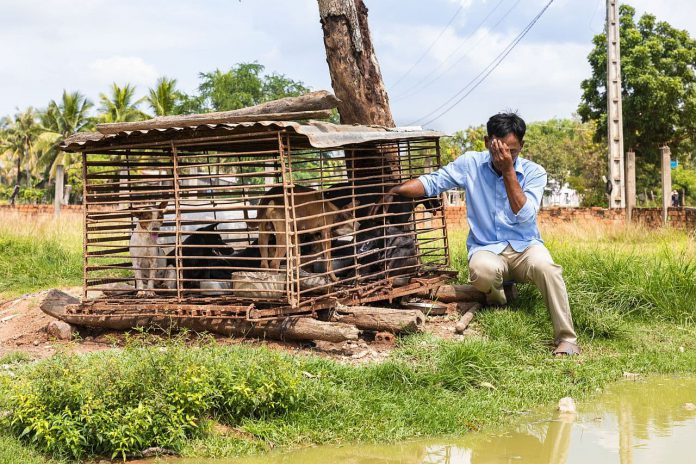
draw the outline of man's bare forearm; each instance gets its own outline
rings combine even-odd
[[[403,196],[409,198],[420,198],[425,196],[425,189],[423,184],[417,179],[412,179],[390,189],[389,193]]]
[[[513,168],[502,173],[503,179],[511,209],[514,214],[517,214],[522,208],[526,202],[527,198],[522,189],[517,178],[516,172]]]

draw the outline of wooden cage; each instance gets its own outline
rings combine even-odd
[[[257,122],[237,124],[220,124],[110,134],[78,134],[64,141],[63,150],[82,153],[84,180],[84,295],[77,311],[88,318],[128,314],[241,318],[255,320],[312,313],[341,303],[346,305],[393,299],[439,285],[447,278],[449,261],[445,220],[439,197],[416,201],[397,197],[388,208],[375,207],[391,186],[439,167],[439,133],[428,131],[403,131],[313,122]]]

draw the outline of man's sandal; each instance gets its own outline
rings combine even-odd
[[[578,345],[567,341],[563,341],[559,343],[559,344],[553,352],[553,356],[569,356],[580,355],[581,351]]]

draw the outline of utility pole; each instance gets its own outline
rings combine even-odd
[[[622,97],[618,11],[617,0],[607,0],[606,32],[607,40],[607,101],[608,149],[609,181],[612,187],[609,196],[609,208],[625,208],[625,204],[623,126],[622,109]]]

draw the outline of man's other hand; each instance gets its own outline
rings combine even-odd
[[[371,207],[368,213],[369,216],[374,216],[384,212],[388,209],[390,204],[393,202],[396,195],[396,191],[399,186],[397,186],[392,188],[376,203]]]

